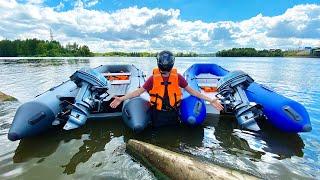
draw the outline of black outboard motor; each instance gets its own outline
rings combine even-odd
[[[234,113],[237,119],[238,123],[241,128],[247,129],[255,131],[259,131],[260,129],[256,121],[263,116],[262,107],[258,104],[249,101],[244,90],[254,81],[250,76],[242,71],[234,71],[229,73],[225,76],[220,79],[218,83],[218,96],[222,96],[221,100],[225,107],[225,111],[230,110]]]
[[[64,127],[65,130],[74,129],[85,124],[88,115],[90,110],[98,103],[104,99],[108,95],[107,91],[108,89],[107,84],[108,86],[107,80],[102,74],[95,70],[90,68],[82,68],[74,73],[70,78],[79,88],[78,93],[75,98],[75,102],[72,106],[72,110],[68,120]]]

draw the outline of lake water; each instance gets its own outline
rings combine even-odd
[[[320,105],[320,59],[288,58],[176,58],[176,65],[181,74],[193,63],[216,63],[229,70],[243,70],[253,77],[255,81],[271,87],[277,92],[293,99],[304,105],[309,113],[313,128],[312,132],[295,135],[276,134],[269,132],[258,134],[240,130],[235,128],[235,122],[233,117],[207,117],[206,123],[200,127],[192,129],[185,127],[154,130],[148,130],[138,136],[131,134],[124,126],[120,119],[88,123],[82,128],[72,131],[64,131],[60,130],[52,131],[30,139],[14,142],[7,141],[7,134],[16,110],[22,103],[32,100],[36,95],[65,80],[75,71],[84,66],[95,67],[102,64],[134,64],[148,75],[156,64],[155,58],[130,58],[114,57],[98,58],[94,57],[82,59],[46,59],[42,60],[22,59],[0,59],[0,91],[16,97],[20,102],[10,102],[0,103],[0,179],[71,179],[86,179],[90,178],[99,179],[121,178],[130,179],[155,179],[156,177],[147,169],[134,160],[125,150],[125,142],[131,138],[139,139],[175,151],[191,155],[203,160],[228,167],[242,170],[266,179],[316,179],[320,177]]]

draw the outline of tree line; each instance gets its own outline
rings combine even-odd
[[[15,41],[7,40],[0,40],[0,57],[84,57],[93,56],[93,54],[90,50],[88,46],[85,45],[81,46],[75,43],[71,44],[67,44],[65,47],[57,41],[53,41],[33,39],[28,39],[24,40],[13,40]]]
[[[99,53],[95,53],[96,56],[105,56],[110,57],[114,56],[129,57],[149,57],[156,56],[156,53],[146,52],[125,52],[115,51],[113,52]]]
[[[233,49],[218,51],[216,54],[216,56],[221,57],[282,57],[284,56],[284,52],[280,49],[264,50],[257,50],[254,48],[231,48]]]
[[[120,52],[114,51],[116,52],[97,53],[94,55],[99,56],[113,56],[130,57],[154,57],[158,54],[157,53],[147,52]],[[174,56],[179,57],[195,57],[199,56],[199,55],[193,52],[184,53],[180,52],[174,54],[176,55]]]

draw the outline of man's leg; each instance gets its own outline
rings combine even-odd
[[[153,127],[158,127],[171,125],[175,125],[179,124],[178,117],[178,116],[177,112],[173,111],[162,111],[154,110],[152,113],[152,123]]]

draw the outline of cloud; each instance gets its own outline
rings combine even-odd
[[[310,5],[304,6],[300,5],[286,11],[286,13],[281,16],[277,17],[276,16],[277,20],[267,33],[268,36],[278,38],[293,38],[291,37],[300,38],[318,38],[319,40],[320,34],[320,6],[314,5]]]
[[[75,41],[81,44],[87,44],[94,51],[100,52],[111,51],[157,51],[163,49],[170,49],[174,51],[186,51],[211,52],[226,48],[239,47],[274,48],[294,48],[300,46],[320,46],[320,5],[299,5],[289,9],[281,15],[270,17],[260,14],[249,19],[238,22],[226,21],[208,23],[201,21],[185,21],[180,18],[180,10],[176,9],[165,9],[156,8],[152,9],[146,8],[131,7],[111,12],[91,9],[100,1],[92,0],[80,0],[76,1],[72,9],[61,11],[64,6],[65,0],[55,7],[47,7],[39,0],[33,0],[33,3],[19,3],[13,0],[9,0],[6,2],[0,1],[0,30],[1,38],[13,39],[22,38],[31,38],[50,39],[50,28],[53,32],[54,38],[64,44]]]
[[[59,11],[61,11],[65,6],[63,2],[60,2],[55,8],[54,6],[54,10]]]
[[[90,7],[95,6],[98,2],[99,4],[99,0],[87,0],[86,3],[87,3],[86,7]]]
[[[235,23],[231,22],[224,22],[222,23],[216,23],[216,25],[213,29],[209,31],[209,35],[212,40],[222,40],[226,41],[235,39],[234,35],[239,31],[239,29]]]
[[[74,6],[78,8],[82,8],[84,7],[89,8],[93,6],[94,6],[99,3],[100,0],[77,0],[74,2]],[[67,0],[66,0],[64,1],[69,1]]]
[[[44,0],[28,0],[27,2],[30,4],[43,4]]]

